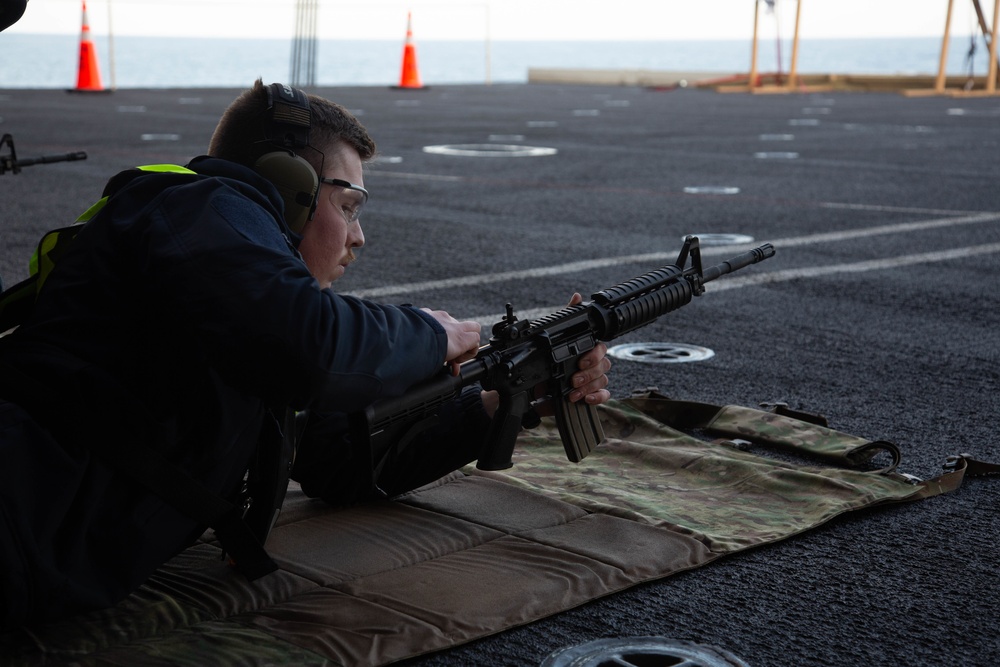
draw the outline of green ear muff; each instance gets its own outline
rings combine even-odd
[[[316,196],[319,184],[318,176],[313,168],[305,159],[290,152],[276,151],[262,155],[253,167],[259,174],[275,185],[284,201],[284,214],[286,223],[293,232],[301,233],[306,223],[310,218],[315,208]]]

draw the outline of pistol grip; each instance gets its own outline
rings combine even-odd
[[[568,460],[572,462],[579,462],[601,443],[604,439],[604,431],[598,415],[597,407],[587,404],[583,400],[574,402],[564,399],[556,402],[556,422]]]
[[[486,442],[477,461],[477,468],[490,471],[503,470],[512,467],[512,455],[518,435],[522,427],[522,417],[531,407],[527,393],[521,392],[512,396],[501,392],[499,406],[491,423]]]

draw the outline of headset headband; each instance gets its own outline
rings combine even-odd
[[[310,103],[304,92],[280,83],[272,83],[268,89],[268,122],[265,128],[266,139],[271,143],[291,151],[309,146],[310,124]]]

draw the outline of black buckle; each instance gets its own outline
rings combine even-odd
[[[959,468],[959,463],[973,457],[968,453],[964,453],[959,455],[951,455],[946,458],[943,468],[946,473],[955,473]]]

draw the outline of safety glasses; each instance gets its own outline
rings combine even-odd
[[[349,224],[358,220],[362,210],[369,198],[369,192],[364,188],[341,179],[319,178],[320,183],[334,186],[341,189],[346,196],[340,202],[334,197],[342,191],[331,191],[330,201],[333,206],[340,208]]]

